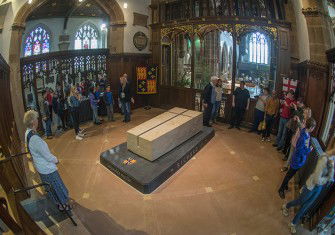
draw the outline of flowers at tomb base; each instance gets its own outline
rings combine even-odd
[[[127,159],[123,161],[123,164],[126,165],[131,165],[136,163],[137,161],[134,159],[130,157],[130,158]]]

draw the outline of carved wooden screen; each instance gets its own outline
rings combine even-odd
[[[108,49],[95,49],[93,50],[79,50],[55,52],[37,56],[24,58],[21,59],[21,65],[22,83],[24,98],[25,108],[39,110],[39,104],[41,101],[41,93],[46,87],[55,90],[57,83],[66,83],[74,85],[81,82],[85,79],[96,81],[98,77],[98,74],[107,74],[107,58],[109,53]]]

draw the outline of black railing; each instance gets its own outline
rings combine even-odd
[[[34,189],[41,187],[45,187],[46,189],[46,191],[48,191],[54,195],[57,201],[60,205],[62,205],[60,200],[54,189],[51,184],[45,183],[39,183],[41,184],[34,185],[27,187],[19,189],[13,189],[13,193],[16,194],[23,192],[26,192],[31,190]],[[64,211],[68,218],[70,219],[74,226],[77,226],[77,224],[70,214],[68,210],[64,209]]]

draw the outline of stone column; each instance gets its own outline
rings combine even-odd
[[[314,0],[309,1],[305,0],[303,7],[302,12],[305,16],[307,24],[309,40],[310,56],[310,61],[316,61],[325,65],[327,62],[326,53],[325,55],[326,50],[330,49],[331,44],[330,37],[330,33],[329,33],[327,16],[321,2]]]
[[[14,114],[15,119],[18,131],[21,141],[24,141],[24,134],[25,128],[23,124],[23,118],[25,110],[23,100],[23,94],[20,69],[20,56],[22,41],[22,36],[25,28],[23,26],[13,24],[12,28],[11,47],[9,53],[10,75],[10,81],[11,93],[12,103]]]

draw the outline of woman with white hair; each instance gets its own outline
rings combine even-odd
[[[68,191],[61,178],[58,172],[57,165],[59,162],[57,158],[51,153],[46,142],[37,134],[38,123],[38,112],[31,110],[25,113],[23,121],[26,127],[25,138],[27,145],[29,151],[32,157],[34,166],[40,176],[42,182],[47,184],[51,186],[51,190],[48,191],[48,195],[53,202],[57,205],[60,211],[71,210],[69,203],[69,195]]]

